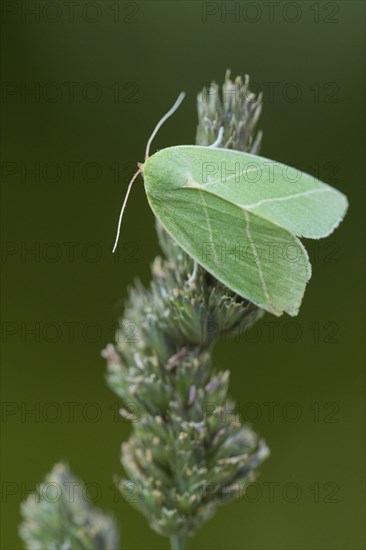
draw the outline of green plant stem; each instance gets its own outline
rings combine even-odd
[[[185,550],[186,548],[186,537],[178,535],[175,535],[170,538],[170,540],[171,550]]]
[[[149,519],[151,527],[158,533],[169,538],[172,550],[185,550],[188,540],[215,512],[219,505],[235,499],[256,476],[258,467],[268,455],[268,448],[248,426],[240,424],[235,416],[228,418],[222,413],[235,407],[228,395],[229,372],[215,369],[212,363],[212,351],[215,343],[235,334],[240,334],[263,315],[260,309],[229,290],[200,266],[195,267],[193,259],[185,253],[157,221],[156,227],[163,255],[155,259],[152,266],[152,281],[147,289],[138,281],[131,290],[117,331],[116,346],[109,344],[102,354],[108,361],[108,385],[127,404],[133,404],[134,409],[121,409],[122,416],[133,421],[133,434],[122,447],[121,460],[128,479],[118,482],[126,501],[131,501],[128,489],[131,485],[141,488],[138,501],[133,504]],[[197,98],[198,119],[196,145],[211,146],[222,132],[221,147],[256,154],[260,144],[260,133],[255,134],[255,127],[261,108],[261,99],[248,92],[249,78],[231,80],[227,72],[221,95],[214,82],[210,93],[204,88]],[[129,328],[137,328],[136,338],[130,339]]]

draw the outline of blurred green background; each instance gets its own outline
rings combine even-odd
[[[150,531],[144,518],[118,498],[112,488],[113,476],[122,472],[119,462],[120,445],[128,436],[131,427],[117,418],[118,401],[104,383],[105,365],[99,351],[113,339],[115,323],[130,283],[137,277],[148,283],[150,264],[159,249],[142,182],[136,184],[128,206],[118,257],[111,254],[119,210],[129,174],[142,157],[150,131],[183,88],[188,94],[184,104],[159,134],[152,149],[195,142],[196,94],[211,79],[221,82],[228,67],[233,75],[249,73],[255,91],[264,91],[264,109],[258,126],[264,130],[262,154],[318,175],[347,194],[351,204],[346,220],[332,236],[318,243],[307,243],[313,262],[313,274],[298,318],[273,318],[267,314],[247,336],[220,343],[215,352],[216,366],[231,369],[231,394],[239,404],[242,420],[249,420],[271,448],[272,456],[263,464],[257,484],[238,502],[225,507],[191,540],[191,549],[352,550],[364,548],[364,381],[363,377],[364,299],[363,229],[364,225],[364,3],[356,1],[326,2],[238,2],[160,1],[2,2],[2,121],[3,125],[2,204],[2,404],[2,549],[22,548],[17,533],[20,501],[61,458],[87,483],[97,483],[97,505],[116,514],[121,528],[124,549],[168,549],[167,541]]]

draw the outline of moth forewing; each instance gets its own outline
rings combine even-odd
[[[186,252],[215,277],[233,291],[264,309],[276,315],[280,315],[285,311],[291,315],[296,315],[303,296],[306,284],[310,276],[310,266],[306,252],[298,239],[286,229],[243,209],[229,201],[194,185],[194,180],[186,180],[179,170],[173,183],[171,170],[177,172],[177,166],[169,162],[169,167],[161,169],[159,159],[151,157],[144,166],[144,178],[147,197],[154,213],[168,232]]]
[[[192,146],[178,146],[165,149],[157,153],[162,168],[167,168],[171,175],[175,173],[175,179],[170,185],[185,186],[196,186],[220,197],[224,198],[248,211],[259,214],[264,218],[286,228],[297,236],[309,238],[321,238],[329,235],[337,226],[343,218],[348,205],[345,195],[314,177],[282,163],[247,153],[224,149],[212,149],[208,147]]]
[[[343,194],[313,177],[280,163],[246,153],[223,149],[195,146],[178,146],[162,150],[148,159],[143,166],[145,187],[150,206],[167,231],[186,252],[215,277],[233,291],[275,315],[281,315],[284,311],[291,315],[297,314],[311,270],[306,250],[296,236],[316,238],[328,235],[342,219],[347,207],[347,200]]]

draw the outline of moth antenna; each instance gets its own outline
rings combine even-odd
[[[185,96],[185,92],[181,92],[178,97],[176,101],[169,111],[162,117],[154,129],[147,143],[145,155],[145,161],[149,156],[149,152],[151,144],[153,140],[160,128],[167,119],[176,111],[183,100]],[[116,237],[112,252],[113,254],[115,251],[119,240],[120,234],[121,226],[124,213],[132,186],[134,182],[140,173],[142,173],[142,165],[138,163],[139,168],[132,178],[129,183],[119,217]]]
[[[185,96],[185,92],[181,92],[178,97],[176,101],[169,111],[163,116],[157,124],[152,133],[147,143],[145,155],[145,160],[149,157],[149,153],[151,144],[153,140],[160,128],[164,123],[178,108],[183,100]]]
[[[219,129],[218,136],[214,143],[213,143],[208,147],[212,148],[215,148],[219,146],[221,144],[224,132],[224,128],[222,125]]]
[[[123,216],[127,203],[130,192],[132,188],[132,186],[135,180],[142,171],[142,167],[143,166],[139,165],[139,169],[137,171],[133,176],[128,186],[124,200],[120,213],[118,224],[116,237],[114,245],[112,252],[113,253],[115,252],[118,242],[120,234],[121,227]]]

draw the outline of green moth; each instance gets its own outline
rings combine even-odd
[[[307,253],[298,237],[317,239],[330,235],[344,217],[348,204],[345,195],[310,175],[275,161],[247,153],[219,148],[221,136],[212,146],[177,146],[164,149],[149,157],[150,144],[162,124],[177,108],[185,95],[181,94],[173,107],[159,122],[147,144],[145,160],[131,180],[121,212],[114,251],[117,245],[122,217],[133,181],[142,172],[147,199],[154,214],[173,239],[200,265],[231,290],[265,310],[278,316],[285,312],[293,316],[297,314],[311,273],[311,267]]]

